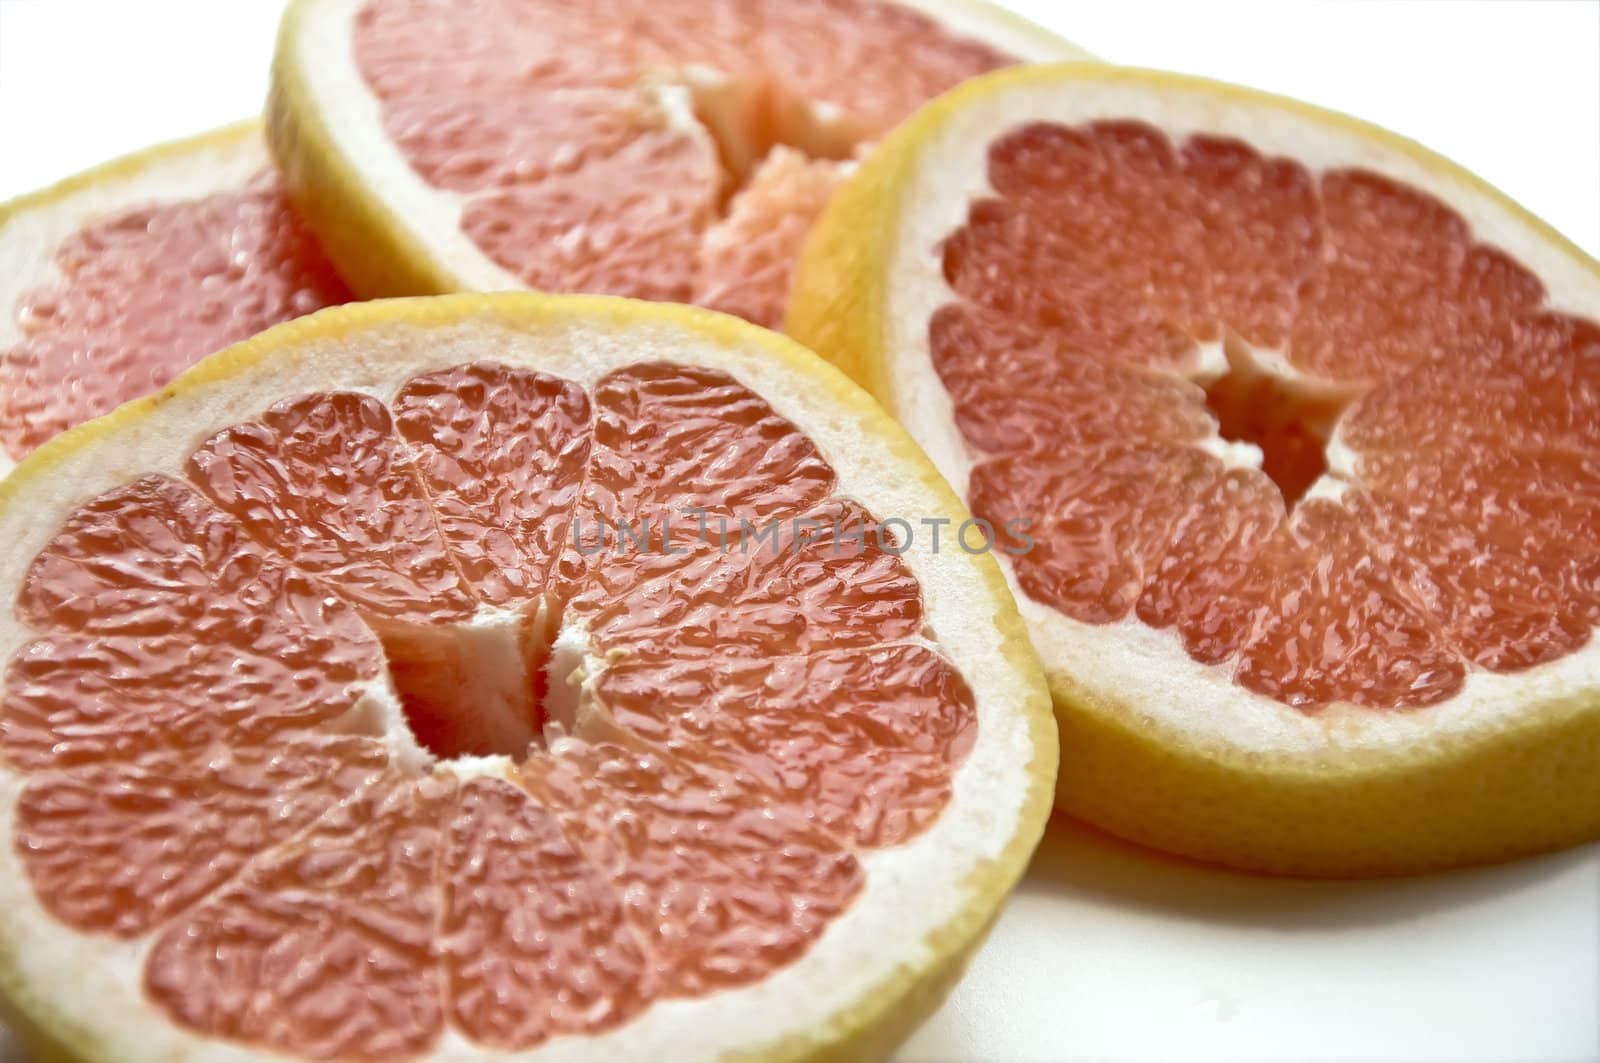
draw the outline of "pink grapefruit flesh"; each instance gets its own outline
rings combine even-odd
[[[805,232],[845,173],[856,145],[875,139],[926,100],[966,78],[1016,61],[994,47],[961,35],[912,7],[882,0],[642,0],[596,6],[495,0],[459,5],[373,0],[354,17],[353,38],[357,67],[381,108],[384,129],[423,182],[462,197],[460,228],[488,257],[527,286],[546,291],[585,291],[701,303],[775,328],[782,315],[791,269]]]
[[[16,844],[36,895],[57,920],[85,933],[154,940],[142,967],[145,992],[172,1021],[203,1035],[312,1058],[401,1059],[431,1051],[449,1029],[479,1046],[522,1051],[559,1036],[610,1031],[659,1000],[689,998],[755,982],[798,959],[863,889],[862,852],[912,839],[944,808],[977,728],[971,689],[925,634],[922,591],[806,435],[728,374],[660,361],[614,371],[592,386],[478,361],[409,379],[391,402],[341,390],[288,399],[203,441],[176,475],[149,475],[82,504],[29,568],[17,609],[36,637],[11,657],[0,714],[0,752],[28,776],[17,813]],[[507,620],[521,663],[495,698],[463,698],[465,624],[488,608]],[[797,517],[867,528],[861,540],[743,551],[717,548],[717,527]],[[582,631],[586,651],[611,660],[596,692],[607,716],[560,719],[561,649],[547,644],[555,624]],[[387,667],[424,756],[406,759],[371,734],[361,696]],[[587,552],[572,527],[605,519],[675,536],[674,549]],[[509,775],[438,773],[431,758],[510,757]],[[662,521],[698,509],[713,531],[705,539]]]
[[[1439,703],[1459,692],[1471,665],[1506,673],[1557,659],[1585,645],[1600,611],[1594,556],[1600,545],[1600,466],[1595,465],[1600,327],[1547,307],[1542,282],[1511,255],[1474,235],[1460,215],[1428,192],[1359,168],[1312,171],[1296,160],[1265,155],[1239,140],[1199,134],[1178,138],[1136,121],[1102,121],[1077,126],[1040,122],[1004,133],[987,150],[992,196],[977,201],[943,245],[943,269],[954,296],[933,315],[928,340],[964,439],[983,454],[972,472],[968,498],[977,514],[997,522],[1039,514],[1038,549],[1013,561],[1021,589],[1074,619],[1099,625],[1129,619],[1177,631],[1192,659],[1235,665],[1234,683],[1309,712],[1336,701],[1396,711]],[[1353,456],[1355,482],[1324,480],[1326,436],[1334,423]],[[1259,448],[1259,468],[1228,461],[1204,443],[1216,424],[1225,438]],[[1224,345],[1231,367],[1216,380],[1192,380],[1191,369],[1205,343]],[[1288,366],[1274,375],[1240,372],[1263,351]],[[1274,392],[1276,375],[1301,382],[1288,393]]]
[[[264,171],[237,190],[113,211],[80,228],[53,251],[58,278],[22,293],[9,309],[21,338],[0,355],[0,449],[17,460],[63,430],[108,412],[127,400],[159,389],[200,358],[272,325],[350,298],[345,288],[288,202],[275,175]]]

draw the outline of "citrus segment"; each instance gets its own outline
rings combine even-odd
[[[948,775],[970,746],[973,723],[970,693],[936,654],[908,645],[861,651],[830,651],[769,662],[732,661],[709,664],[665,660],[642,653],[607,672],[599,684],[616,723],[669,749],[745,778],[753,777],[807,812],[822,828],[861,845],[895,845],[935,819],[949,798]],[[805,706],[832,700],[837,712],[819,716],[805,712]],[[780,763],[772,764],[772,750],[785,751]]]
[[[1458,213],[1432,195],[1364,170],[1331,170],[1317,183],[1327,241],[1324,267],[1304,289],[1295,329],[1287,346],[1293,364],[1312,374],[1342,378],[1382,378],[1406,362],[1427,358],[1431,353],[1469,350],[1479,336],[1539,307],[1544,293],[1538,280],[1503,250],[1475,241],[1467,223]]]
[[[1397,371],[1388,387],[1371,391],[1350,407],[1340,429],[1354,450],[1368,456],[1398,451],[1441,451],[1456,445],[1456,440],[1492,442],[1521,451],[1548,445],[1586,447],[1600,441],[1600,427],[1591,416],[1594,390],[1600,383],[1600,325],[1565,315],[1533,314],[1519,318],[1490,333],[1478,335],[1459,355],[1462,373],[1453,376],[1437,373],[1425,365]],[[1436,407],[1450,409],[1470,407],[1483,413],[1462,424],[1429,414]]]
[[[991,859],[1013,880],[1045,815],[1035,768],[1019,769],[1039,749],[1027,672],[1007,661],[1003,590],[978,562],[884,534],[877,506],[944,506],[909,444],[796,348],[728,319],[611,301],[505,297],[370,305],[268,333],[24,464],[8,482],[0,522],[44,519],[59,526],[4,561],[19,588],[0,724],[15,842],[0,880],[31,936],[93,953],[98,933],[138,942],[139,951],[69,1024],[133,1021],[151,1055],[229,1045],[308,1058],[396,1059],[569,1047],[627,1054],[631,1038],[686,1037],[685,1015],[719,1015],[727,1044],[764,1045],[784,1023],[828,1024],[852,996],[810,1007],[818,979],[868,992],[927,960],[923,937],[976,902],[962,948],[988,919],[999,893],[967,894]],[[639,542],[587,552],[577,515],[639,529]],[[717,520],[772,529],[756,547],[722,543]],[[40,478],[51,453],[82,476]],[[118,483],[139,467],[180,468],[184,482],[157,473]],[[386,348],[392,364],[345,352]],[[49,967],[56,947],[19,961]]]
[[[968,487],[973,514],[997,527],[1025,526],[1032,545],[1013,561],[1018,581],[1033,595],[1088,623],[1106,623],[1127,616],[1160,561],[1171,529],[1183,515],[1206,477],[1217,473],[1216,460],[1186,447],[1154,445],[1146,447],[1112,446],[1086,455],[1082,464],[1061,469],[1025,456],[1010,456],[975,467]]]
[[[0,258],[13,276],[0,290],[10,322],[0,333],[0,450],[17,459],[66,428],[109,411],[127,399],[158,389],[202,356],[277,323],[350,298],[313,238],[291,208],[252,124],[152,150],[0,208]]]
[[[1407,599],[1424,604],[1437,619],[1442,635],[1470,661],[1495,671],[1516,671],[1567,655],[1587,642],[1595,616],[1591,596],[1571,584],[1570,562],[1562,550],[1532,549],[1526,539],[1495,534],[1498,529],[1466,524],[1440,511],[1403,503],[1383,495],[1363,493],[1351,498],[1351,509],[1372,548],[1391,565]]]
[[[499,606],[525,602],[543,591],[568,530],[568,520],[589,458],[591,406],[586,391],[567,380],[491,364],[480,364],[411,379],[397,395],[394,406],[399,435],[409,444],[450,553],[479,600]]]
[[[1553,727],[1587,750],[1597,736],[1593,643],[1600,495],[1593,425],[1600,414],[1600,269],[1473,178],[1391,135],[1285,101],[1185,78],[1079,66],[992,74],[949,94],[895,132],[836,199],[809,240],[787,326],[875,387],[988,522],[1026,524],[1030,547],[1004,559],[1083,762],[1063,779],[1062,800],[1105,824],[1165,847],[1258,867],[1303,871],[1402,870],[1526,851],[1600,831],[1592,815],[1485,812],[1463,765],[1494,763],[1529,788],[1528,807],[1548,806],[1555,776],[1515,752]],[[1471,806],[1500,829],[1480,835],[1442,820]],[[1563,799],[1592,810],[1599,795],[1562,775]],[[1233,821],[1205,821],[1188,807],[1224,810]],[[1291,808],[1317,825],[1297,831]]]
[[[749,983],[798,958],[859,893],[864,875],[855,856],[795,806],[772,805],[760,788],[711,777],[687,760],[674,760],[645,748],[562,738],[552,749],[552,756],[527,766],[528,786],[557,810],[567,834],[593,866],[613,869],[612,881],[622,901],[625,920],[649,954],[654,991],[664,997],[692,997]]]
[[[36,769],[102,760],[124,761],[171,746],[197,753],[215,742],[269,741],[271,734],[337,718],[355,708],[361,687],[382,673],[380,647],[349,602],[328,596],[322,587],[247,536],[244,530],[184,485],[152,475],[98,497],[79,507],[31,562],[17,597],[17,616],[37,637],[12,655],[7,670],[0,730],[0,747],[11,764]]]
[[[975,74],[1039,56],[1079,57],[1078,50],[981,3],[881,0],[633,0],[590,10],[548,0],[441,5],[408,0],[343,0],[329,5],[294,4],[287,13],[276,64],[270,126],[298,200],[359,292],[370,296],[520,287],[699,302],[774,327],[781,319],[793,263],[806,230],[853,164],[852,155],[938,93]]]
[[[1275,486],[1255,469],[1224,470],[1201,486],[1193,503],[1172,527],[1167,548],[1141,591],[1136,608],[1141,621],[1155,628],[1175,627],[1183,640],[1186,652],[1196,660],[1210,665],[1234,657],[1252,630],[1259,603],[1266,595],[1272,572],[1259,559],[1267,547],[1281,542],[1286,530],[1281,496]]]
[[[825,498],[835,482],[833,471],[818,453],[815,443],[757,395],[725,373],[691,366],[648,364],[622,369],[601,379],[593,392],[596,408],[592,456],[577,517],[593,514],[595,521],[654,523],[700,510],[725,518],[765,521],[781,515],[796,515]],[[717,454],[716,462],[705,462],[706,454]]]
[[[955,400],[953,412],[965,436],[986,451],[1047,452],[1067,441],[1075,445],[1111,444],[1131,437],[1182,443],[1204,438],[1212,429],[1204,391],[1186,380],[1114,359],[1085,359],[1072,364],[1060,358],[1058,342],[1048,331],[973,305],[947,304],[936,312],[929,325],[930,355],[943,383]],[[1026,378],[1037,385],[1021,395],[1010,381]],[[987,351],[996,361],[974,356]]]
[[[134,759],[90,765],[44,778],[27,789],[18,809],[17,843],[32,877],[56,918],[79,929],[140,937],[225,883],[259,852],[292,838],[383,769],[388,761],[378,743],[362,738],[295,736],[276,744],[214,745],[197,758],[191,751],[157,750]]]
[[[450,556],[410,455],[403,450],[388,409],[372,397],[349,392],[318,394],[281,403],[266,411],[258,422],[231,427],[206,441],[188,460],[188,475],[222,510],[236,517],[254,534],[280,546],[297,568],[315,577],[375,615],[426,622],[470,616],[474,602]]]
[[[1239,139],[1194,134],[1183,140],[1181,168],[1185,179],[1199,192],[1191,206],[1203,232],[1202,243],[1212,313],[1233,332],[1258,348],[1283,348],[1297,315],[1302,283],[1314,275],[1324,255],[1324,241],[1314,183],[1307,169],[1290,159],[1265,156]]]
[[[1464,662],[1441,637],[1436,622],[1403,595],[1392,571],[1373,552],[1346,508],[1318,498],[1298,506],[1289,526],[1291,535],[1274,540],[1255,559],[1266,572],[1266,608],[1257,607],[1252,633],[1240,649],[1236,682],[1293,706],[1316,707],[1342,700],[1369,708],[1407,708],[1435,703],[1459,691],[1465,678]]]
[[[707,187],[699,194],[660,196],[618,186],[622,176],[643,172],[651,184],[670,188],[684,182],[684,171],[703,178],[713,172],[713,154],[709,146],[684,161],[678,148],[668,149],[667,158],[610,159],[615,169],[596,174],[580,173],[531,189],[496,190],[464,207],[461,226],[499,267],[513,271],[521,286],[557,291],[589,291],[670,301],[688,301],[696,281],[691,271],[697,252],[697,232],[712,221],[714,192]],[[537,258],[523,259],[530,248],[538,251]]]
[[[1436,495],[1426,508],[1465,525],[1474,536],[1503,544],[1518,555],[1519,567],[1527,577],[1542,570],[1566,607],[1589,619],[1600,615],[1600,602],[1595,581],[1596,519],[1600,517],[1600,479],[1591,454],[1555,447],[1528,452],[1474,454],[1465,458],[1428,452],[1416,456],[1408,466],[1382,458],[1364,459],[1360,466],[1376,492],[1413,506],[1424,493]]]
[[[145,965],[145,992],[174,1019],[197,1031],[306,1058],[396,1059],[414,1057],[437,1039],[444,1022],[435,940],[440,901],[436,873],[442,847],[441,824],[454,804],[455,783],[437,779],[406,781],[391,778],[352,792],[310,828],[283,845],[258,854],[238,879],[159,931]]]
[[[865,646],[918,636],[923,618],[921,595],[915,580],[894,555],[894,540],[855,503],[835,499],[782,523],[697,514],[671,528],[672,538],[654,537],[657,552],[624,565],[608,558],[565,607],[602,647],[646,651],[667,646],[677,655],[762,657],[846,646]],[[593,543],[582,548],[616,553],[618,540],[626,550],[633,540],[595,534]]]
[[[1158,131],[1133,123],[1107,122],[1077,130],[1045,126],[1027,127],[995,143],[990,150],[990,176],[997,194],[993,211],[984,213],[972,235],[973,247],[953,239],[945,267],[957,292],[982,292],[995,286],[972,282],[994,257],[1022,251],[1042,270],[1054,266],[1065,270],[1066,285],[1056,288],[1037,283],[1042,271],[1010,297],[1030,300],[1034,314],[1074,316],[1079,302],[1097,307],[1102,328],[1130,328],[1151,333],[1148,358],[1165,357],[1163,337],[1212,338],[1215,331],[1208,276],[1202,267],[1204,233],[1196,209],[1198,197],[1169,141]],[[1130,342],[1113,332],[1095,337],[1067,337],[1076,348],[1123,356]],[[1053,225],[1044,229],[1035,224],[1039,211],[1049,211]]]
[[[529,1047],[556,1035],[600,1031],[639,1012],[654,994],[655,981],[644,946],[624,920],[620,895],[604,871],[575,850],[552,809],[506,781],[479,779],[464,785],[448,830],[442,876],[444,913],[439,933],[452,1021],[475,1042],[507,1051]],[[528,997],[546,1002],[544,1007],[527,1007]]]

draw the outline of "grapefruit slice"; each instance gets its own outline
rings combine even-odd
[[[200,358],[279,322],[350,298],[309,232],[293,213],[274,174],[258,123],[250,121],[128,156],[0,206],[0,473],[58,431],[113,410],[124,401],[159,389]]]
[[[881,1056],[936,1004],[1022,870],[1049,812],[1057,744],[1047,691],[999,570],[989,558],[934,546],[905,520],[964,517],[958,503],[908,438],[842,375],[789,341],[720,314],[607,298],[505,294],[351,304],[278,327],[203,362],[168,388],[47,443],[0,484],[1,574],[15,601],[1,620],[0,799],[10,843],[0,849],[0,981],[13,1006],[58,1046],[106,1057],[419,1059]]]
[[[292,2],[282,25],[269,110],[272,141],[297,202],[356,291],[368,297],[525,287],[554,292],[584,291],[709,305],[775,328],[780,319],[792,264],[808,226],[852,164],[853,154],[928,99],[969,76],[1020,60],[1084,58],[1083,52],[1000,9],[972,0],[635,0],[594,6],[551,0],[483,0],[465,5],[403,0]]]
[[[1600,613],[1600,267],[1481,181],[1409,141],[1339,115],[1221,84],[1158,73],[1069,65],[990,75],[935,102],[886,141],[817,225],[799,272],[788,327],[879,395],[984,520],[1029,522],[1032,548],[1001,558],[1050,679],[1063,732],[1062,806],[1118,833],[1172,851],[1249,868],[1312,874],[1392,873],[1506,858],[1600,835],[1600,655],[1591,636]]]

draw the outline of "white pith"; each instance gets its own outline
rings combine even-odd
[[[240,189],[272,164],[258,126],[248,122],[221,136],[204,136],[156,150],[137,166],[33,203],[23,201],[6,217],[6,208],[0,207],[0,352],[11,348],[23,339],[16,317],[18,300],[28,292],[64,281],[55,257],[62,243],[82,228],[122,211],[148,205],[180,202]],[[0,448],[0,477],[10,470],[15,462]]]
[[[1600,319],[1600,289],[1582,264],[1545,234],[1455,174],[1425,165],[1399,149],[1344,126],[1317,122],[1296,110],[1207,91],[1162,90],[1111,75],[1099,80],[1085,67],[1081,75],[1052,82],[1012,83],[949,113],[916,148],[906,182],[897,192],[901,211],[885,289],[885,381],[892,382],[891,411],[921,444],[942,474],[963,493],[976,459],[955,426],[950,399],[932,366],[927,327],[935,309],[957,298],[941,273],[941,241],[965,223],[970,201],[993,193],[986,174],[988,145],[1017,126],[1036,121],[1076,124],[1103,119],[1135,119],[1163,129],[1175,143],[1197,132],[1236,136],[1265,154],[1295,157],[1315,173],[1333,167],[1363,167],[1428,191],[1461,213],[1477,240],[1502,248],[1541,277],[1553,309]],[[1185,746],[1292,757],[1315,763],[1386,750],[1415,752],[1426,744],[1512,726],[1528,706],[1600,689],[1600,642],[1530,670],[1502,675],[1471,667],[1461,692],[1444,702],[1418,711],[1378,712],[1339,702],[1312,716],[1232,683],[1233,664],[1207,666],[1188,657],[1175,630],[1149,628],[1133,616],[1105,626],[1078,622],[1022,593],[1006,557],[999,558],[1048,674],[1104,705],[1124,705],[1146,726],[1166,733]],[[1328,471],[1306,496],[1337,495],[1353,473],[1353,454],[1336,430],[1324,450]],[[1271,352],[1255,352],[1260,368],[1307,390],[1319,386]],[[1231,463],[1251,462],[1250,451],[1216,437],[1201,446]]]
[[[543,630],[536,625],[532,631],[521,611],[481,606],[476,614],[462,623],[430,625],[373,625],[383,642],[390,669],[389,682],[383,683],[382,695],[395,702],[398,718],[393,711],[386,716],[385,738],[397,749],[420,748],[405,722],[399,678],[394,674],[395,659],[428,660],[429,679],[445,676],[449,688],[444,694],[458,716],[467,715],[483,721],[489,747],[506,752],[525,750],[540,739],[536,728],[537,708],[527,679],[536,654],[543,649]],[[474,758],[427,751],[415,766],[422,770],[437,765],[453,772],[460,763],[475,771]],[[546,604],[541,600],[532,607],[535,615],[543,612]]]
[[[412,168],[384,128],[381,105],[353,61],[355,17],[367,0],[333,0],[304,6],[300,12],[302,31],[279,45],[293,50],[295,64],[317,75],[308,82],[315,106],[347,160],[360,170],[370,193],[404,223],[415,239],[423,240],[433,258],[462,288],[491,291],[523,288],[518,278],[489,259],[464,233],[459,224],[466,196],[428,185]]]
[[[606,662],[592,653],[588,635],[579,622],[565,621],[551,643],[549,660],[545,667],[549,687],[542,703],[546,718],[545,735],[547,740],[562,732],[572,733],[577,723],[582,706],[589,700],[594,684]]]
[[[656,358],[728,371],[808,433],[837,472],[837,494],[860,500],[875,514],[945,513],[940,497],[910,474],[884,435],[861,431],[860,414],[839,402],[819,378],[797,374],[762,350],[748,351],[668,321],[619,329],[601,307],[588,316],[506,327],[486,318],[434,325],[393,323],[363,331],[358,339],[305,339],[219,383],[192,386],[166,399],[159,412],[82,443],[40,478],[29,478],[26,464],[0,495],[0,586],[17,587],[28,564],[74,508],[88,498],[150,471],[178,476],[185,456],[209,433],[253,418],[279,398],[328,389],[355,389],[390,400],[403,382],[420,373],[474,361],[491,361],[555,374],[588,386],[614,368]],[[1036,755],[1030,720],[1016,708],[1030,696],[1029,679],[1006,660],[1004,635],[992,621],[1006,603],[961,550],[933,553],[923,540],[902,555],[923,591],[929,634],[973,687],[978,717],[977,743],[954,777],[954,799],[940,820],[906,846],[861,854],[868,880],[863,893],[800,960],[756,985],[697,999],[658,1002],[636,1020],[596,1038],[560,1037],[524,1055],[542,1060],[679,1058],[688,1049],[706,1059],[812,1031],[904,966],[915,967],[934,958],[927,936],[963,910],[973,876],[1002,852],[1012,838],[1033,779],[1020,768]],[[140,984],[143,944],[122,945],[65,929],[42,910],[14,847],[0,847],[0,946],[12,959],[20,981],[64,1013],[61,1018],[88,1041],[117,1046],[123,1058],[233,1060],[254,1057],[249,1047],[205,1040],[171,1023],[145,1000]],[[0,832],[14,829],[16,801],[27,777],[0,764]],[[451,1032],[431,1058],[501,1059]],[[8,609],[0,618],[0,660],[33,636]],[[505,772],[508,758],[467,759],[454,769],[459,776]],[[370,695],[392,714],[392,690]],[[279,327],[286,337],[315,318]]]
[[[440,771],[465,782],[478,777],[512,778],[513,770],[533,747],[547,747],[579,731],[580,722],[600,722],[606,715],[594,693],[597,681],[607,667],[625,655],[619,648],[597,655],[583,616],[558,615],[561,606],[547,593],[525,611],[483,606],[467,621],[432,628],[460,651],[459,668],[452,668],[451,704],[457,714],[476,714],[482,704],[526,724],[525,728],[501,729],[491,745],[502,751],[487,755],[447,754],[423,748],[413,732],[393,673],[389,639],[384,646],[392,668],[384,677],[370,684],[348,719],[335,722],[327,730],[380,736],[395,763],[417,771]],[[548,685],[536,704],[526,686],[532,668],[543,673]]]
[[[468,196],[431,186],[417,173],[384,128],[381,103],[362,76],[354,60],[355,16],[370,0],[322,0],[298,8],[299,31],[281,40],[294,67],[304,76],[312,107],[347,165],[359,175],[367,193],[381,204],[390,221],[410,236],[459,290],[493,291],[525,289],[523,280],[488,257],[461,228],[460,221]],[[979,0],[893,0],[926,13],[955,30],[1026,59],[1086,60],[1086,53]],[[689,66],[643,74],[640,87],[663,105],[665,123],[695,136],[713,136],[737,158],[740,135],[731,123],[718,123],[717,90],[729,90],[731,79],[719,71]],[[795,101],[808,106],[812,126],[824,139],[840,126],[838,106],[826,101]],[[699,117],[685,103],[691,96],[703,107]],[[708,129],[701,119],[708,117],[716,128]]]

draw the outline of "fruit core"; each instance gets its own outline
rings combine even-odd
[[[1279,489],[1287,508],[1292,509],[1329,469],[1325,450],[1341,416],[1359,394],[1357,387],[1316,386],[1293,372],[1281,372],[1282,358],[1274,352],[1268,359],[1244,342],[1232,337],[1225,342],[1228,370],[1204,387],[1206,406],[1217,423],[1217,432],[1222,440],[1255,448],[1246,452],[1248,462],[1261,469]]]
[[[575,722],[579,684],[583,677],[584,648],[581,636],[560,633],[560,603],[548,596],[527,613],[493,610],[462,623],[441,625],[375,624],[390,677],[412,736],[427,754],[437,759],[502,756],[521,763],[534,749],[545,747],[547,724],[556,724],[555,736],[569,730]]]
[[[668,75],[659,75],[664,88],[686,92],[695,119],[715,143],[724,175],[719,211],[724,217],[734,196],[745,189],[775,149],[789,149],[804,161],[843,161],[853,156],[862,134],[837,114],[798,93],[795,88],[769,72],[739,80],[691,68]]]

